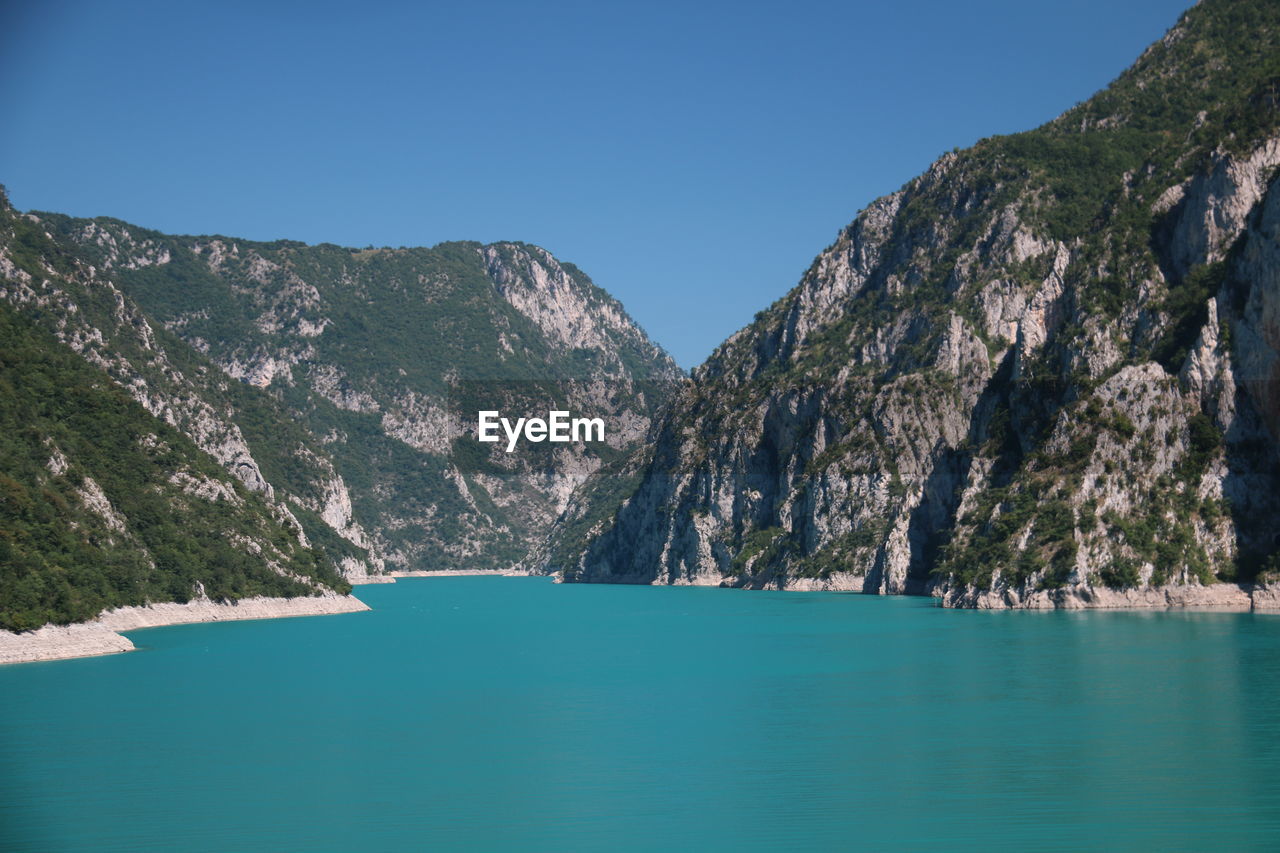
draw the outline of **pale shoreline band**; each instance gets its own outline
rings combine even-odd
[[[120,608],[103,613],[93,621],[63,626],[47,625],[35,631],[19,633],[0,630],[0,664],[59,660],[112,654],[134,650],[134,644],[119,632],[181,624],[294,617],[359,612],[371,609],[352,595],[330,595],[290,598],[254,597],[231,603],[220,603],[205,599],[182,603],[171,602]]]
[[[92,621],[62,626],[48,625],[34,631],[17,633],[0,629],[0,665],[31,662],[50,661],[107,655],[133,651],[135,645],[119,632],[183,624],[297,617],[367,611],[370,607],[353,596],[328,595],[291,598],[254,597],[231,603],[219,603],[206,599],[183,603],[170,602],[120,608],[105,612]],[[527,572],[516,570],[398,571],[386,575],[351,578],[352,585],[394,583],[397,578],[461,576],[525,576]]]
[[[516,577],[534,576],[532,572],[516,569],[470,569],[466,570],[450,570],[394,571],[379,575],[364,575],[347,578],[353,586],[393,583],[400,578],[477,576]]]
[[[120,608],[105,612],[93,621],[63,626],[47,625],[33,632],[17,633],[0,630],[0,664],[49,661],[113,654],[135,650],[132,641],[118,632],[182,624],[296,617],[368,611],[370,607],[352,595],[330,595],[292,598],[251,598],[228,604],[205,599],[184,603],[164,603]],[[993,595],[973,601],[940,603],[972,609],[1074,610],[1201,610],[1223,612],[1280,612],[1280,586],[1247,587],[1224,583],[1207,586],[1176,586],[1147,590],[1092,590],[1087,596],[1078,593],[1063,595],[1045,590],[1025,600],[1013,601]],[[353,584],[394,583],[397,578],[476,576],[528,576],[528,571],[510,570],[462,570],[398,571],[379,576],[351,578]],[[799,579],[781,588],[790,591],[860,592],[862,578],[840,573],[826,580]],[[707,576],[702,584],[678,584],[719,586],[724,580]]]

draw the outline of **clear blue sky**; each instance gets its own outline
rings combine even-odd
[[[0,177],[17,207],[116,217],[165,231],[359,245],[430,245],[450,239],[527,240],[575,263],[625,303],[632,315],[687,368],[794,284],[814,256],[871,200],[902,185],[947,149],[1040,124],[1105,85],[1175,21],[1189,0],[1078,0],[1069,4],[1010,0],[772,3],[326,3],[30,2],[0,1]]]

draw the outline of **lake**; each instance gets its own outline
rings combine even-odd
[[[299,619],[183,626],[131,632],[140,651],[112,657],[0,667],[0,849],[13,851],[700,850],[789,849],[1026,850],[1275,849],[1280,840],[1280,616],[1170,612],[948,612],[923,599],[684,588],[555,585],[543,578],[460,577],[418,579],[356,589],[373,612]]]

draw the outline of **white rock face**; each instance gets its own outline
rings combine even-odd
[[[185,471],[177,471],[170,478],[170,482],[178,486],[188,494],[210,502],[224,501],[237,506],[243,505],[243,501],[228,484],[202,476],[197,476]]]
[[[312,366],[309,373],[310,384],[319,394],[339,408],[349,411],[364,413],[375,413],[381,410],[380,404],[368,391],[355,389],[350,386],[344,373],[339,367],[331,364],[318,364]]]
[[[279,376],[286,385],[293,385],[292,361],[264,355],[264,356],[248,363],[233,359],[221,365],[229,376],[259,388],[268,388]]]
[[[1172,189],[1155,204],[1157,209],[1176,195],[1180,197],[1171,243],[1173,250],[1172,258],[1179,273],[1185,275],[1194,265],[1218,261],[1242,231],[1249,213],[1261,201],[1272,172],[1280,162],[1280,139],[1272,138],[1243,159],[1237,159],[1222,151],[1216,153],[1210,170],[1191,179],[1179,194]]]
[[[802,282],[792,322],[787,325],[793,342],[800,343],[817,322],[829,318],[848,298],[861,291],[881,263],[883,247],[891,235],[892,224],[900,209],[903,198],[903,193],[894,193],[873,202],[840,236],[834,246],[820,256]]]
[[[1027,297],[1014,282],[997,279],[985,286],[978,295],[977,301],[982,313],[984,331],[989,339],[1011,343],[1017,340],[1022,317],[1027,313]]]
[[[505,244],[493,244],[480,249],[499,294],[540,328],[549,339],[569,349],[582,348],[612,352],[615,344],[613,334],[633,334],[635,328],[616,302],[591,293],[578,284],[551,254],[542,249]]]
[[[445,455],[451,452],[454,439],[463,434],[463,427],[454,414],[431,398],[410,391],[398,398],[382,415],[382,427],[386,433],[423,452]]]
[[[1210,412],[1224,430],[1230,430],[1235,418],[1235,398],[1237,389],[1230,347],[1224,345],[1221,339],[1222,324],[1219,316],[1218,301],[1216,297],[1207,303],[1207,319],[1180,373],[1180,379],[1189,396],[1203,408]]]
[[[368,548],[369,544],[367,536],[359,524],[354,521],[350,495],[342,478],[336,475],[333,479],[324,484],[323,497],[318,509],[321,518],[331,527],[349,541],[361,548]]]
[[[169,251],[164,247],[151,240],[138,240],[126,229],[115,229],[104,227],[96,222],[88,222],[79,233],[79,241],[87,243],[93,243],[103,250],[105,255],[102,263],[103,269],[111,269],[114,265],[131,270],[170,263],[171,259]]]
[[[240,258],[239,245],[233,242],[229,244],[222,240],[213,240],[206,244],[196,243],[193,248],[196,254],[204,256],[211,271],[215,273],[221,272],[225,261],[229,258]]]
[[[1066,287],[1063,276],[1070,261],[1070,255],[1065,246],[1058,246],[1051,272],[1030,300],[1018,321],[1015,342],[1018,359],[1015,365],[1015,379],[1022,376],[1026,364],[1045,343],[1052,332],[1062,323],[1064,316],[1062,302]]]
[[[126,529],[125,519],[115,509],[97,482],[86,476],[77,490],[77,494],[87,509],[101,518],[108,529],[117,533],[124,533]]]

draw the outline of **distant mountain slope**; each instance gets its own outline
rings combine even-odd
[[[938,160],[925,174],[864,210],[814,262],[798,286],[714,352],[642,447],[579,495],[536,560],[571,581],[722,584],[933,593],[950,604],[976,606],[1154,605],[1193,590],[1250,601],[1216,582],[1273,577],[1280,524],[1277,438],[1280,434],[1280,181],[1280,4],[1245,0],[1204,0],[1104,91],[1036,131],[989,139]]]
[[[446,243],[434,248],[354,249],[283,241],[267,244],[220,237],[171,237],[111,220],[81,220],[39,213],[58,241],[108,276],[153,319],[213,360],[228,374],[264,390],[321,445],[351,498],[335,515],[351,543],[370,550],[373,565],[409,569],[511,565],[561,512],[569,495],[599,463],[643,436],[652,415],[682,373],[627,316],[622,307],[576,268],[535,247],[517,243]],[[491,407],[524,416],[545,412],[552,401],[579,414],[606,416],[609,446],[559,447],[540,454],[514,457],[474,441],[476,410]],[[313,499],[306,508],[329,519],[334,502]]]
[[[300,526],[336,567],[354,576],[366,572],[371,562],[366,548],[358,543],[362,532],[350,516],[348,491],[320,444],[266,394],[228,376],[177,337],[156,326],[101,271],[78,256],[75,246],[57,242],[36,217],[18,214],[6,202],[0,203],[0,296],[114,379],[151,413],[182,432],[251,490],[264,495],[273,513],[292,526]]]
[[[587,474],[637,441],[682,374],[609,296],[577,269],[525,244],[444,244],[433,249],[356,250],[283,241],[267,245],[228,238],[172,237],[107,219],[79,220],[56,214],[20,214],[0,199],[0,296],[111,376],[150,412],[185,434],[264,500],[275,517],[304,531],[303,539],[346,576],[356,579],[386,570],[509,566],[524,557]],[[475,417],[479,408],[498,408],[516,416],[544,413],[550,406],[607,419],[607,444],[545,447],[517,455],[474,441]]]
[[[248,489],[177,430],[150,414],[103,373],[0,301],[0,629],[19,630],[92,618],[104,608],[203,597],[227,601],[259,595],[296,596],[350,588],[317,554],[299,542],[297,528],[273,516],[262,496]]]

